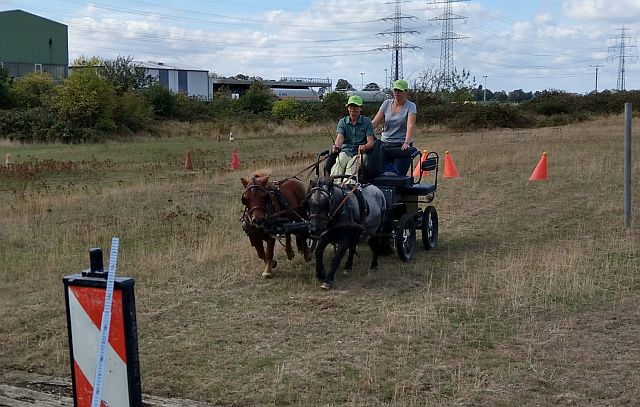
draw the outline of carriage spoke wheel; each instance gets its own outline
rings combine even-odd
[[[416,226],[414,218],[412,214],[403,214],[399,220],[395,232],[395,244],[398,255],[402,261],[406,262],[412,259],[416,246]]]
[[[431,206],[427,206],[423,214],[421,226],[422,238],[423,245],[425,250],[431,250],[436,248],[438,239],[438,216],[435,207]]]

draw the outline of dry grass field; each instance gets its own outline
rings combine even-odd
[[[144,139],[123,143],[35,146],[0,145],[0,154],[11,153],[17,164],[0,171],[0,372],[18,369],[67,378],[70,374],[62,277],[88,268],[88,249],[99,245],[107,252],[111,236],[121,237],[118,275],[134,277],[143,392],[203,401],[222,406],[408,406],[637,405],[640,395],[640,277],[640,247],[637,210],[632,228],[623,228],[623,117],[613,117],[566,127],[522,130],[496,130],[459,134],[440,129],[420,129],[416,147],[450,152],[462,177],[439,180],[435,203],[440,219],[440,242],[435,252],[418,251],[412,262],[403,263],[394,255],[381,258],[380,271],[368,274],[369,249],[363,246],[350,276],[339,275],[334,291],[321,291],[311,264],[298,256],[288,262],[281,247],[276,248],[279,262],[274,279],[261,279],[262,265],[239,226],[242,187],[238,178],[268,168],[275,178],[292,175],[313,161],[313,155],[330,143],[325,130],[275,135],[235,135],[242,167],[238,172],[228,171],[232,144],[203,136]],[[543,151],[549,151],[549,180],[542,182],[527,181]],[[182,164],[185,149],[191,150],[195,170],[184,171]],[[637,209],[639,165],[633,166],[634,202]],[[640,157],[636,130],[634,158]]]

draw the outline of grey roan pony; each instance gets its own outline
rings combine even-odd
[[[371,270],[377,269],[379,254],[383,237],[379,235],[385,223],[386,209],[386,202],[383,193],[374,185],[366,185],[361,190],[369,210],[367,217],[361,216],[360,206],[353,190],[354,186],[341,187],[335,184],[330,176],[311,182],[306,204],[309,216],[309,229],[311,236],[319,241],[315,252],[316,258],[316,275],[323,289],[330,289],[335,280],[335,274],[347,250],[349,250],[349,256],[345,265],[345,271],[351,271],[356,245],[359,240],[367,241],[372,251],[372,257],[370,265]],[[331,264],[330,272],[326,272],[323,262],[324,249],[331,243],[338,246]]]

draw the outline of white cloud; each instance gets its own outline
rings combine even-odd
[[[81,14],[68,18],[71,59],[83,55],[110,58],[120,55],[131,56],[139,60],[153,60],[192,69],[205,69],[228,77],[239,73],[273,79],[283,76],[316,77],[345,78],[358,87],[361,83],[361,72],[365,72],[365,83],[373,81],[382,84],[391,70],[391,52],[373,50],[392,43],[392,37],[377,34],[393,27],[392,22],[379,20],[393,14],[393,6],[379,0],[362,0],[352,5],[341,0],[330,0],[325,2],[317,1],[303,11],[277,10],[231,17],[215,15],[213,11],[196,14],[187,12],[170,16],[150,12],[124,13],[88,5]],[[456,8],[455,12],[469,17],[466,24],[454,20],[454,30],[468,39],[454,42],[454,62],[458,69],[467,68],[477,79],[487,74],[489,90],[514,89],[536,90],[550,88],[587,92],[592,88],[592,64],[604,64],[608,47],[622,19],[640,19],[640,0],[631,1],[567,0],[562,4],[562,16],[548,10],[531,16],[509,14],[507,9],[488,10],[476,1]],[[416,21],[403,21],[404,28],[418,28],[420,35],[405,35],[403,41],[423,47],[419,50],[403,49],[404,77],[415,80],[422,71],[431,67],[439,68],[440,42],[426,42],[426,38],[440,36],[441,25],[427,21],[440,14],[441,10],[428,10],[414,5],[407,12],[420,18]],[[615,88],[617,63],[613,62],[601,69],[601,87]],[[638,87],[634,82],[638,67],[629,64],[627,85]]]
[[[562,9],[564,14],[570,18],[581,21],[598,21],[616,23],[622,23],[626,22],[633,25],[640,17],[640,0],[568,0],[563,3]]]

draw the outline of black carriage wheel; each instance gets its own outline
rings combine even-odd
[[[395,243],[398,255],[403,262],[408,262],[413,256],[416,246],[416,224],[412,214],[405,214],[401,216],[395,229]]]
[[[438,239],[438,216],[435,207],[431,206],[427,206],[422,216],[421,230],[422,234],[422,239],[423,245],[425,250],[431,250],[436,248]]]

